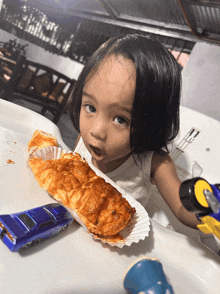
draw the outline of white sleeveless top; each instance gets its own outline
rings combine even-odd
[[[141,156],[141,160],[135,156],[135,162],[133,156],[131,156],[119,167],[113,171],[106,174],[109,178],[115,182],[115,183],[138,201],[145,207],[149,198],[150,193],[149,192],[153,185],[150,183],[151,164],[153,152],[146,152],[146,154]],[[85,158],[88,163],[92,163],[92,158],[90,153],[86,147],[81,137],[74,151],[78,153],[82,156],[81,157]]]

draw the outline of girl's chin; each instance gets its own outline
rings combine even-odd
[[[92,159],[97,162],[104,163],[102,164],[107,163],[106,159],[102,156],[92,156]]]
[[[92,156],[92,162],[96,168],[97,167],[100,170],[105,173],[109,173],[116,169],[122,164],[123,164],[130,155],[127,155],[119,158],[117,158],[110,160],[106,160],[106,159],[104,156],[103,158],[99,157],[97,158]]]
[[[96,154],[95,152],[91,152],[92,158],[94,160],[101,163],[106,164],[119,160],[116,158],[111,158],[105,155],[101,154]]]

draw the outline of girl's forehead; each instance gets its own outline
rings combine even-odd
[[[85,95],[94,97],[98,100],[102,100],[108,101],[114,104],[120,102],[120,103],[133,104],[135,94],[136,82],[136,75],[135,66],[132,61],[121,56],[110,55],[110,56],[104,58],[98,69],[94,72],[88,78],[84,86],[83,91]]]
[[[97,70],[97,73],[106,74],[109,79],[116,79],[125,77],[126,78],[134,78],[135,75],[136,77],[136,72],[134,63],[129,59],[121,55],[111,55],[106,57],[105,57],[100,64]]]
[[[116,55],[118,56],[111,54],[113,55],[107,56],[103,59],[99,65],[96,70],[92,71],[87,77],[86,81],[85,82],[85,87],[89,84],[95,80],[101,82],[99,83],[104,82],[105,84],[120,85],[125,85],[128,83],[136,84],[136,71],[134,63],[129,59],[124,57],[121,55]]]

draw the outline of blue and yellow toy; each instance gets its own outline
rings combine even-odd
[[[187,210],[196,213],[198,217],[202,223],[197,226],[202,232],[207,233],[211,233],[215,235],[220,240],[220,184],[210,185],[204,178],[196,177],[198,178],[193,178],[185,181],[181,184],[180,189],[180,198],[183,205]]]
[[[173,290],[171,286],[167,281],[164,273],[162,265],[159,260],[154,258],[143,257],[135,260],[128,268],[124,276],[124,287],[127,293],[134,294],[146,294],[150,293],[159,294],[174,294]]]

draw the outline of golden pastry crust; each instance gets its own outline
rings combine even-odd
[[[113,236],[119,233],[122,229],[126,227],[135,214],[135,210],[122,195],[117,189],[96,174],[87,163],[79,154],[67,153],[61,152],[61,157],[58,159],[52,159],[44,160],[41,158],[29,157],[29,164],[36,179],[41,187],[47,191],[52,197],[66,206],[72,208],[87,227],[89,231],[97,235],[108,236]],[[49,146],[59,146],[55,137],[42,131],[36,130],[28,144],[28,149],[30,150],[43,148]]]
[[[42,188],[48,191],[56,200],[73,209],[89,230],[92,233],[106,236],[107,235],[111,236],[116,234],[125,228],[134,215],[135,211],[128,202],[117,189],[100,177],[96,175],[85,160],[81,159],[80,154],[63,154],[60,159],[47,160],[43,160],[40,158],[29,158],[29,164],[37,181]]]
[[[29,153],[31,153],[39,149],[44,148],[50,146],[54,146],[58,147],[59,145],[57,140],[56,137],[52,136],[52,135],[40,130],[35,130],[35,131],[31,139],[28,143],[28,149]]]

